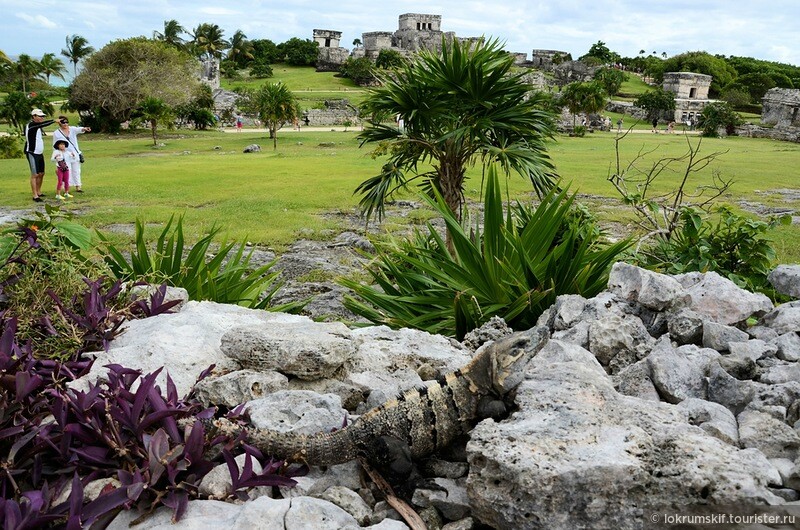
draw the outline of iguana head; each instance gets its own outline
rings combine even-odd
[[[549,330],[544,326],[538,326],[523,332],[515,333],[491,345],[490,362],[491,383],[494,391],[503,396],[520,384],[524,377],[524,368],[543,347],[549,339]]]

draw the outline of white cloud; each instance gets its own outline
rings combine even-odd
[[[37,27],[41,27],[49,29],[53,29],[58,27],[58,24],[54,20],[49,19],[42,15],[36,15],[32,16],[24,13],[17,13],[16,16],[21,19],[26,21],[31,25]]]

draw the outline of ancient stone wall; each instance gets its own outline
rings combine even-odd
[[[708,99],[709,88],[713,78],[709,75],[689,72],[669,72],[664,74],[663,86],[664,90],[675,94],[676,107],[672,119],[677,122],[685,123],[689,118],[696,122],[698,117],[702,114],[703,108],[715,100]]]
[[[319,48],[316,66],[316,71],[321,72],[329,71],[332,72],[338,72],[349,56],[349,53],[347,49],[342,47],[337,47],[333,48]]]
[[[318,43],[320,49],[325,48],[335,48],[339,47],[341,37],[342,33],[339,31],[319,29],[313,29],[313,40]]]
[[[800,128],[800,89],[771,88],[765,95],[762,100],[763,107],[761,118],[761,122],[766,125],[770,125]]]
[[[555,61],[556,57],[566,58],[570,56],[570,53],[556,50],[533,49],[531,56],[531,62],[533,67],[543,70],[551,70],[556,66]]]
[[[346,99],[325,101],[325,109],[310,109],[303,112],[302,123],[306,126],[342,126],[347,125],[354,126],[358,121],[358,114],[354,107]]]

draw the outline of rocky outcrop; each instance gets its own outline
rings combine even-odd
[[[800,301],[774,306],[763,296],[747,292],[714,273],[668,277],[619,263],[612,271],[608,290],[589,300],[576,295],[563,296],[538,319],[551,338],[520,374],[512,414],[502,421],[484,420],[472,430],[469,441],[420,463],[420,471],[437,485],[432,489],[418,489],[410,500],[432,527],[471,528],[477,523],[496,528],[642,528],[643,506],[675,507],[707,505],[780,505],[800,498]],[[305,317],[260,312],[205,302],[188,302],[179,313],[132,322],[107,352],[100,352],[91,377],[102,377],[101,366],[112,362],[150,372],[163,365],[184,394],[204,368],[215,362],[217,371],[197,387],[203,401],[231,406],[244,402],[254,425],[269,429],[307,433],[341,428],[343,418],[362,413],[409,388],[420,385],[465,364],[480,345],[510,332],[497,320],[471,334],[467,345],[417,331],[371,327],[350,329],[340,324],[318,324]],[[257,487],[249,492],[251,500],[239,506],[214,500],[194,500],[177,528],[221,525],[238,530],[273,521],[276,528],[405,528],[376,492],[359,481],[357,466],[352,463],[315,469],[295,487],[267,499]],[[782,293],[798,289],[785,270],[771,276]],[[209,488],[214,497],[226,498],[223,472]],[[170,515],[168,510],[157,511],[143,526],[154,529]],[[122,513],[111,528],[121,528],[137,515]]]

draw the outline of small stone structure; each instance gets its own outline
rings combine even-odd
[[[765,125],[770,125],[778,127],[791,127],[800,128],[800,89],[773,88],[768,90],[762,100],[762,109],[761,122]]]
[[[533,48],[531,56],[532,56],[530,65],[538,69],[547,71],[552,70],[559,64],[571,59],[571,55],[567,52],[556,50],[534,49]]]
[[[219,59],[208,59],[201,61],[201,68],[200,81],[209,86],[212,90],[216,90],[220,88],[220,64]]]
[[[355,108],[351,105],[347,99],[325,101],[325,109],[311,109],[304,111],[301,120],[302,124],[306,126],[354,126],[358,121],[358,114]]]
[[[345,48],[340,46],[340,42],[342,33],[339,31],[323,29],[313,29],[313,39],[318,45],[318,55],[316,65],[316,71],[332,71],[337,72],[349,56],[349,51]]]
[[[669,72],[664,74],[663,90],[675,93],[675,101],[676,105],[673,120],[677,122],[685,122],[690,118],[695,124],[704,107],[715,100],[708,99],[709,89],[713,76],[690,72]]]

